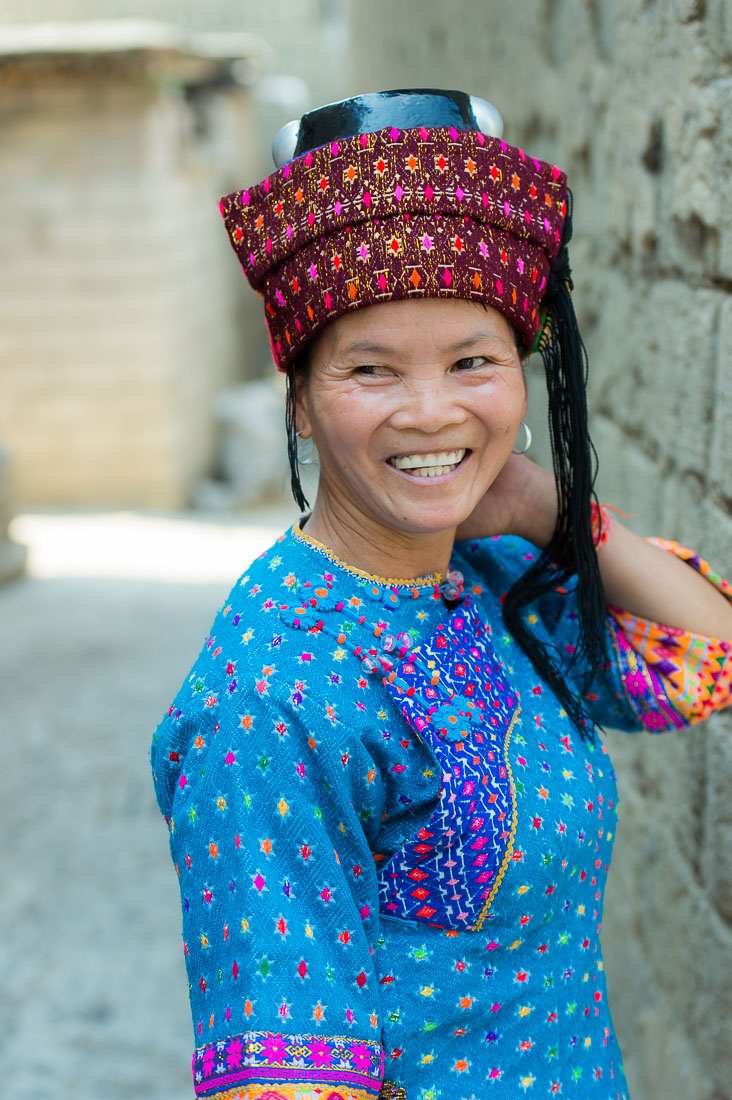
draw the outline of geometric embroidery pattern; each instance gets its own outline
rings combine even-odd
[[[246,1084],[207,1094],[209,1100],[373,1100],[374,1096],[373,1092],[350,1088],[339,1085],[336,1089],[332,1089],[327,1085],[321,1088],[316,1085],[312,1088],[301,1083],[294,1085],[281,1083],[274,1086],[266,1084],[259,1087]]]
[[[560,248],[566,213],[566,176],[557,168],[487,135],[448,128],[388,128],[332,142],[292,160],[258,185],[223,197],[220,207],[232,245],[251,284],[263,297],[275,360],[282,371],[326,323],[348,311],[386,300],[413,297],[453,297],[488,302],[503,311],[530,347],[540,325],[539,304],[545,290],[550,265]]]
[[[428,822],[379,871],[381,912],[450,929],[479,930],[499,886],[511,853],[516,827],[516,801],[507,750],[512,730],[520,712],[518,699],[490,642],[490,629],[467,599],[384,680],[411,727],[432,748],[442,768],[443,780],[439,802]]]
[[[652,732],[684,727],[707,718],[712,712],[727,705],[732,698],[732,647],[730,643],[655,623],[621,610],[610,607],[610,624],[620,671],[628,701],[644,728]],[[652,543],[680,558],[732,600],[732,586],[721,578],[694,552],[667,540],[651,539]]]
[[[370,1100],[378,1094],[383,1074],[383,1057],[380,1043],[321,1035],[294,1035],[251,1031],[210,1044],[196,1050],[193,1062],[193,1072],[196,1095],[208,1097],[244,1085],[281,1083],[307,1085],[319,1083],[353,1087]],[[345,1090],[344,1099],[350,1094]]]

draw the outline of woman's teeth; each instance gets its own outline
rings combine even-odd
[[[410,475],[421,477],[437,477],[447,473],[456,468],[465,456],[467,450],[462,449],[454,451],[424,454],[417,454],[391,458],[387,461],[398,469],[409,471]]]

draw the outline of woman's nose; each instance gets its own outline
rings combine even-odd
[[[398,399],[398,403],[390,419],[392,427],[399,429],[414,429],[433,434],[446,426],[462,422],[466,414],[465,409],[457,404],[448,381],[442,378],[410,380],[401,388]]]

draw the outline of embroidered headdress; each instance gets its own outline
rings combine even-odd
[[[230,194],[220,204],[233,247],[251,284],[263,297],[275,362],[282,371],[328,322],[349,311],[388,300],[421,297],[461,298],[486,302],[503,312],[530,349],[540,328],[539,304],[547,289],[550,267],[560,251],[567,210],[566,174],[479,129],[467,110],[448,125],[435,124],[434,102],[454,104],[452,97],[422,94],[407,99],[422,124],[382,128],[326,138],[337,126],[324,127],[317,111],[299,124],[311,140],[327,139],[317,147],[304,150],[255,187]],[[408,98],[404,94],[380,93],[391,106]],[[334,107],[323,109],[333,125]],[[316,134],[312,116],[321,124]]]
[[[425,297],[472,299],[498,309],[515,328],[526,352],[538,348],[544,361],[548,387],[551,443],[559,502],[557,526],[548,548],[506,596],[503,613],[509,628],[581,726],[584,706],[567,687],[554,655],[534,638],[521,613],[523,607],[577,573],[580,628],[578,655],[594,670],[604,656],[604,599],[591,527],[594,472],[593,451],[587,428],[585,352],[573,310],[567,245],[572,233],[571,200],[564,171],[503,142],[500,115],[489,103],[462,93],[420,89],[368,94],[322,108],[283,128],[272,147],[278,169],[260,184],[224,197],[220,206],[231,241],[251,285],[263,298],[274,358],[279,369],[288,373],[288,436],[293,492],[301,509],[306,506],[296,463],[294,363],[325,325],[349,311],[391,300]]]

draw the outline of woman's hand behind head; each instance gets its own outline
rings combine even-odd
[[[468,518],[459,525],[456,534],[456,540],[475,539],[504,534],[517,534],[543,549],[547,545],[554,530],[557,512],[556,482],[553,476],[522,455],[511,454],[488,490]]]

